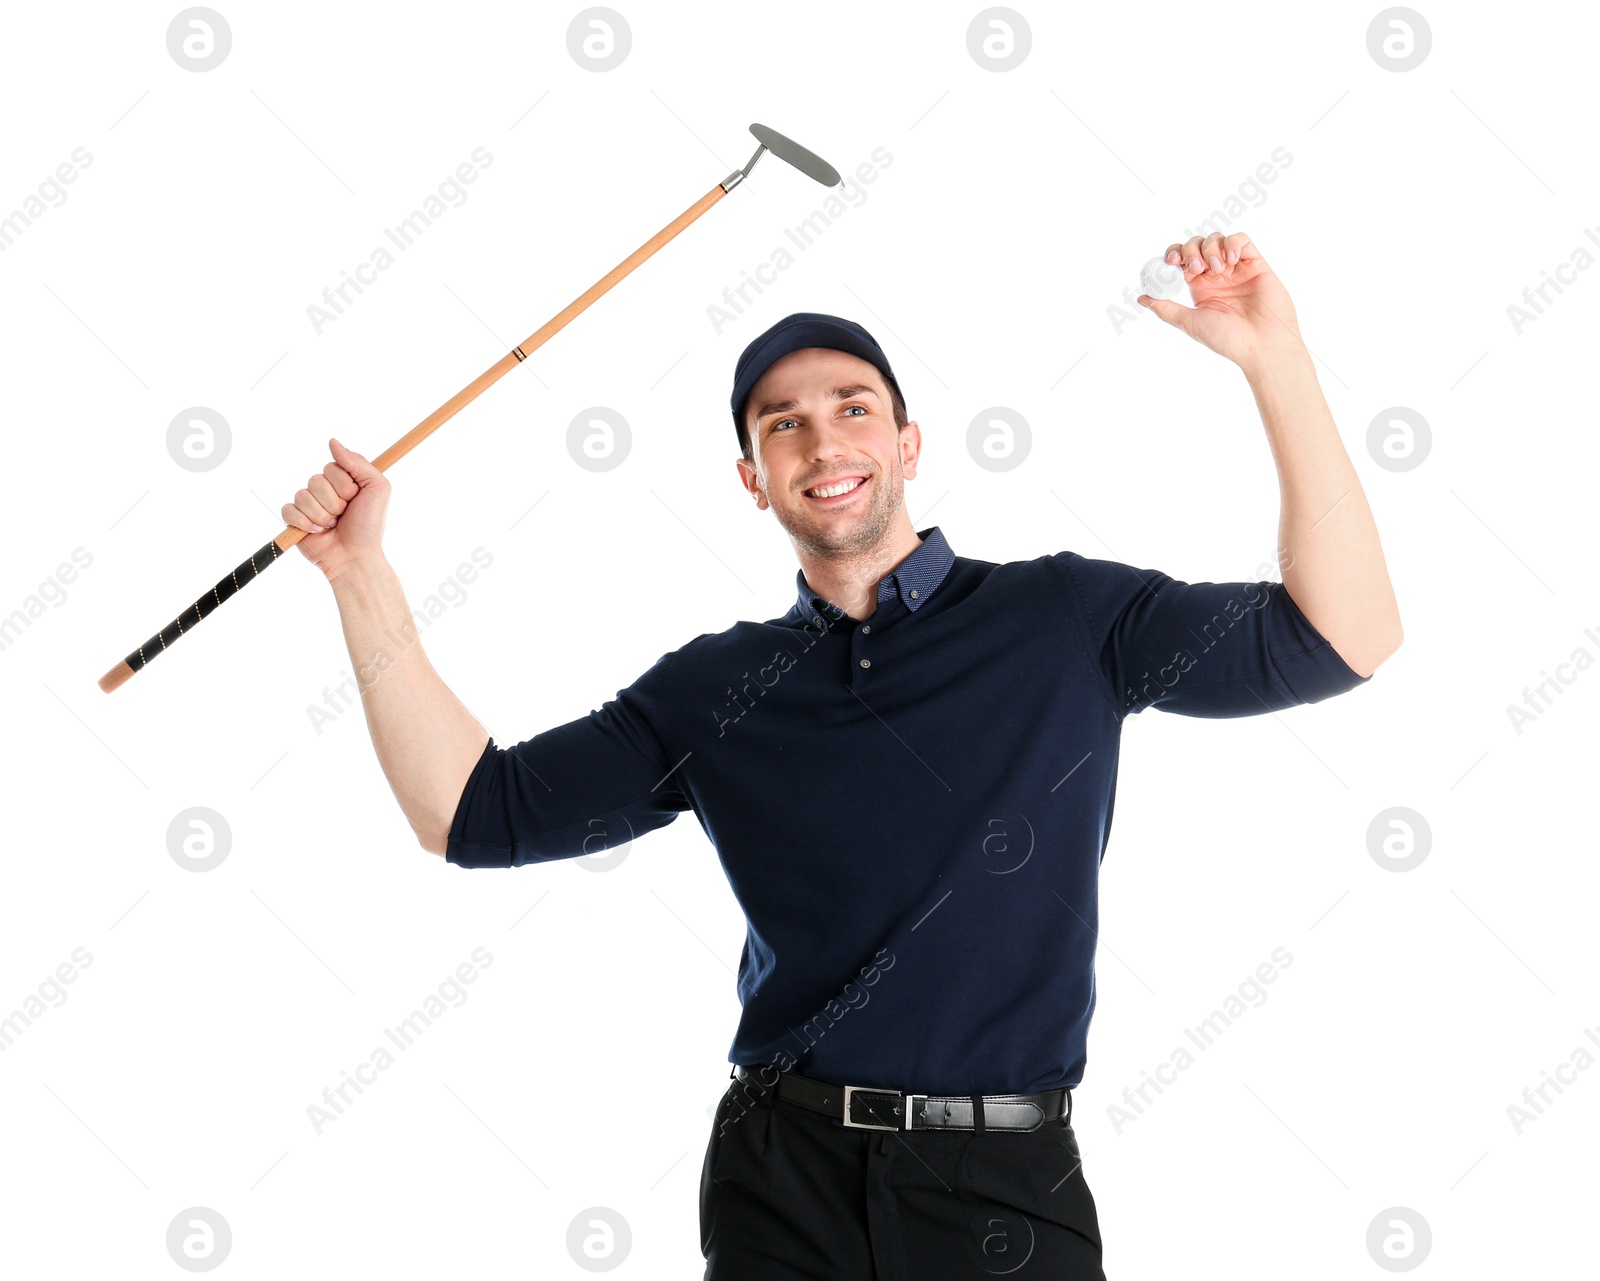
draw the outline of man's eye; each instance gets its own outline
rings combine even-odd
[[[776,431],[785,424],[798,421],[792,418],[787,418],[774,421],[770,426],[769,431]],[[854,404],[845,407],[847,411],[853,409],[860,410],[863,415],[869,412],[865,406],[860,404]]]

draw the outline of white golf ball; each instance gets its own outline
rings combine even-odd
[[[1168,263],[1162,258],[1155,258],[1146,263],[1142,269],[1140,278],[1141,292],[1157,299],[1174,299],[1185,289],[1184,273],[1180,267]]]

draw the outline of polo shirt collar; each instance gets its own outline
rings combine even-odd
[[[928,599],[943,581],[954,562],[954,555],[938,525],[917,532],[923,542],[879,581],[876,599],[880,606],[896,594],[907,609],[914,612]],[[796,581],[798,594],[797,607],[803,619],[821,615],[833,621],[844,616],[842,609],[811,590],[802,570],[797,570]]]

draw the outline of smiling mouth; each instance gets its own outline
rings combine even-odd
[[[829,506],[842,504],[861,491],[869,481],[870,477],[855,476],[843,478],[803,491],[803,497],[818,505]]]

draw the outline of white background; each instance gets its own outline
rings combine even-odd
[[[415,845],[354,708],[317,730],[308,711],[349,669],[332,593],[298,553],[112,696],[95,679],[283,526],[277,510],[327,459],[330,434],[373,457],[750,157],[750,121],[771,124],[851,173],[882,147],[893,163],[720,333],[707,308],[773,254],[829,193],[770,156],[720,204],[394,468],[387,550],[416,606],[482,547],[493,563],[423,635],[442,676],[503,744],[586,713],[691,636],[786,610],[797,566],[785,536],[737,485],[727,391],[743,344],[790,310],[850,315],[883,342],[926,442],[907,500],[916,528],[938,523],[958,554],[1001,563],[1070,548],[1195,580],[1255,580],[1276,546],[1276,474],[1241,372],[1130,302],[1141,264],[1202,223],[1282,147],[1293,159],[1238,217],[1284,282],[1380,528],[1407,640],[1367,687],[1317,706],[1221,723],[1150,712],[1130,720],[1103,889],[1098,1008],[1074,1118],[1113,1276],[1380,1276],[1366,1233],[1390,1206],[1423,1216],[1433,1237],[1423,1274],[1484,1278],[1592,1270],[1599,1070],[1570,1070],[1600,1016],[1594,956],[1593,666],[1519,734],[1506,710],[1579,648],[1600,657],[1593,552],[1595,270],[1585,271],[1518,335],[1506,311],[1600,227],[1592,132],[1594,15],[1569,5],[1427,7],[1433,50],[1414,71],[1385,70],[1366,49],[1377,6],[1025,6],[1032,50],[1013,71],[986,70],[967,50],[971,4],[623,5],[632,51],[613,71],[588,70],[567,49],[576,6],[220,4],[233,46],[214,71],[185,71],[165,47],[176,5],[13,6],[0,44],[0,217],[21,206],[81,146],[93,160],[0,254],[7,519],[0,615],[23,608],[78,547],[93,561],[0,652],[8,762],[0,1014],[21,1008],[79,947],[93,960],[0,1054],[0,1270],[18,1276],[174,1276],[167,1225],[195,1205],[229,1222],[228,1275],[579,1276],[566,1235],[581,1210],[608,1206],[632,1228],[624,1274],[699,1277],[696,1198],[712,1103],[725,1088],[744,920],[692,815],[644,839],[610,872],[569,864],[466,874]],[[494,961],[450,1011],[319,1136],[306,1112],[480,946]],[[320,335],[306,312],[480,146],[494,158],[467,193]],[[1293,966],[1139,1117],[1119,1126],[1110,1110],[1281,946]],[[567,452],[567,424],[594,405],[628,420],[633,451],[614,472],[583,471]],[[167,426],[187,406],[214,408],[233,432],[223,465],[195,474],[168,457]],[[232,835],[227,860],[202,875],[168,856],[168,823],[194,805],[220,812]],[[968,424],[993,405],[1029,421],[1032,452],[1012,471],[986,471],[966,450]],[[1415,871],[1388,871],[1368,852],[1368,824],[1395,805],[1424,816],[1432,848]],[[1368,425],[1398,405],[1428,421],[1432,450],[1405,472],[1368,450]],[[1519,1135],[1506,1109],[1563,1064],[1571,1082]]]

